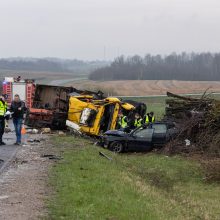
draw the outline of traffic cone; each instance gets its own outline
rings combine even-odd
[[[26,130],[24,126],[22,126],[21,133],[22,135],[26,134]]]

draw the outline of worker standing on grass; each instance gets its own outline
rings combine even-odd
[[[11,110],[13,119],[13,123],[15,128],[16,136],[16,140],[15,145],[20,145],[21,143],[21,133],[22,125],[24,117],[24,114],[26,109],[25,104],[24,102],[20,100],[20,98],[18,94],[17,93],[14,97],[14,99],[11,104]]]
[[[128,125],[128,121],[127,116],[123,115],[121,111],[118,116],[118,125],[119,129],[123,129],[127,127]]]
[[[135,115],[134,126],[135,128],[139,128],[138,127],[142,126],[142,121],[143,121],[140,115],[141,114],[136,113]]]
[[[154,112],[150,112],[149,114],[148,112],[144,118],[144,120],[145,124],[154,123],[155,121],[155,119]]]
[[[0,145],[5,145],[5,144],[2,139],[4,133],[5,127],[5,115],[7,111],[7,103],[6,103],[4,98],[1,94],[0,99]]]

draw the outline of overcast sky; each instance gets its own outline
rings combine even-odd
[[[131,55],[137,54],[142,55],[147,53],[158,54],[167,54],[174,51],[179,52],[185,51],[189,52],[193,51],[198,52],[205,51],[220,52],[220,0],[0,0],[0,57],[14,57],[18,56],[29,57],[48,57],[75,58],[87,60],[100,59],[112,59],[120,54]]]

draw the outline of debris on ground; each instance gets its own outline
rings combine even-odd
[[[66,136],[66,133],[63,131],[58,131],[58,135],[61,136]]]
[[[102,152],[99,152],[99,155],[104,157],[109,160],[112,160],[112,158],[111,158]]]
[[[26,129],[27,131],[27,133],[32,134],[38,134],[39,132],[39,130],[37,129]]]
[[[49,128],[42,128],[41,131],[42,134],[47,134],[51,133],[51,129]]]
[[[220,157],[220,100],[217,100],[210,98],[205,94],[200,98],[194,98],[176,95],[168,92],[166,96],[171,97],[165,101],[167,105],[164,120],[168,123],[173,123],[178,130],[178,136],[166,146],[165,151],[172,153],[192,153],[192,152],[214,157]]]
[[[50,154],[43,154],[45,155],[41,155],[41,157],[47,158],[51,160],[59,160],[64,159],[62,157]]]
[[[30,139],[28,140],[27,141],[27,142],[34,143],[40,143],[42,141],[38,139]]]
[[[66,125],[68,129],[68,131],[69,129],[71,133],[76,134],[80,136],[82,135],[82,134],[80,130],[80,126],[77,124],[68,120],[66,120]]]

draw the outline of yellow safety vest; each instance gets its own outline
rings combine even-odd
[[[124,116],[119,120],[119,124],[121,127],[122,128],[128,127],[127,126],[126,118],[128,117]]]
[[[149,116],[147,114],[146,117],[145,123],[148,124],[150,123],[149,118]],[[155,121],[155,117],[153,115],[151,123],[154,123]]]
[[[0,116],[4,116],[6,112],[7,108],[7,104],[2,102],[1,100],[0,102]]]
[[[142,119],[135,119],[134,126],[136,127],[140,127],[142,124]]]

